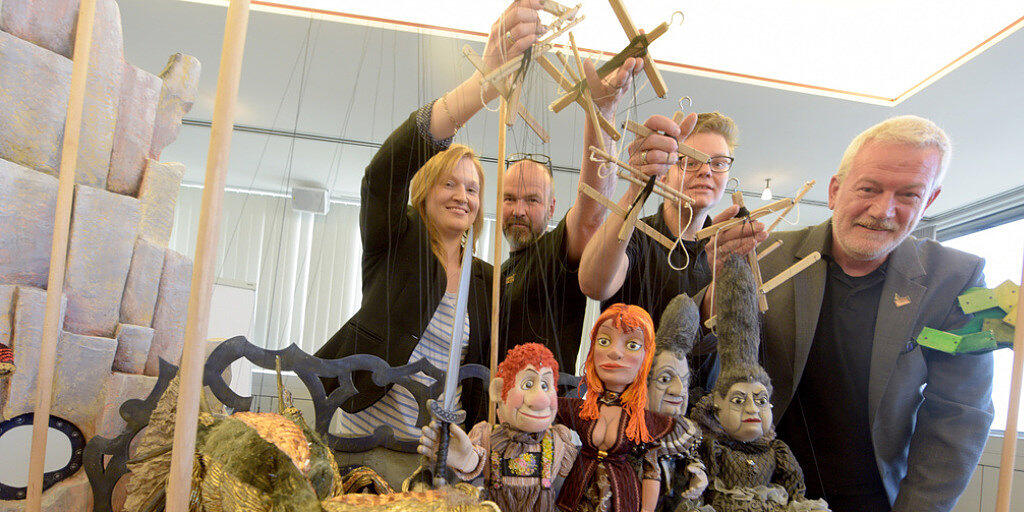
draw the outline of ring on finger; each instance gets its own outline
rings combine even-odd
[[[511,31],[507,31],[504,36],[509,45],[511,45],[515,44],[516,40],[514,36],[512,35]]]
[[[644,150],[640,153],[641,161],[641,165],[647,165],[648,163],[647,157],[649,150]]]

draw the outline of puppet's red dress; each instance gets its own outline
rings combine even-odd
[[[630,414],[623,407],[619,421],[616,442],[607,451],[599,451],[592,443],[592,432],[598,420],[586,420],[578,417],[583,404],[583,399],[563,397],[558,399],[558,421],[576,432],[581,440],[582,446],[574,464],[562,487],[556,502],[558,508],[567,512],[636,512],[640,510],[641,500],[641,483],[636,468],[630,460],[631,455],[642,460],[643,479],[660,480],[660,475],[656,458],[657,441],[670,432],[674,422],[670,417],[647,410],[645,420],[648,431],[654,442],[638,444],[628,439],[625,433]]]

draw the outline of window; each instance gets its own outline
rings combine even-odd
[[[986,229],[945,241],[943,245],[978,255],[986,259],[985,271],[986,286],[993,287],[1007,280],[1020,284],[1024,259],[1024,218],[1015,221]],[[995,360],[993,395],[995,415],[991,430],[1003,431],[1006,425],[1013,354],[1010,349],[1001,349],[994,352]],[[1018,425],[1024,425],[1024,407],[1018,417]]]

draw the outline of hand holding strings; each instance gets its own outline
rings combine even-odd
[[[721,271],[722,266],[729,256],[736,255],[744,257],[754,249],[756,245],[767,238],[767,233],[764,224],[758,221],[744,221],[736,226],[718,231],[716,244],[707,244],[704,249],[709,263],[712,267],[715,274]],[[713,223],[719,223],[736,217],[740,210],[739,206],[731,205],[711,219]],[[717,245],[713,249],[712,245]]]
[[[595,107],[609,120],[613,120],[617,106],[632,84],[633,78],[643,70],[643,60],[638,58],[627,58],[622,65],[603,79],[598,76],[592,59],[583,60],[583,67],[588,86],[591,92]]]
[[[637,137],[628,145],[627,149],[629,156],[628,163],[642,172],[647,176],[657,176],[661,180],[678,161],[678,145],[693,128],[697,119],[695,114],[690,114],[679,126],[669,118],[661,115],[653,115],[645,121],[644,126],[654,131],[650,135],[643,137]],[[641,188],[637,185],[630,184],[630,193],[634,195]]]
[[[493,70],[522,54],[526,49],[531,47],[547,29],[540,21],[538,13],[540,6],[540,0],[515,0],[492,25],[482,58],[489,69]],[[441,97],[432,108],[430,125],[431,133],[435,139],[441,140],[452,136],[474,115],[484,107],[484,103],[492,100],[499,94],[492,86],[483,86],[481,73],[477,72]]]

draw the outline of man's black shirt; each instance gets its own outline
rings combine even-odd
[[[500,321],[501,350],[498,360],[504,359],[506,351],[513,346],[529,342],[542,343],[552,350],[563,372],[573,374],[579,346],[587,299],[580,289],[578,279],[578,262],[569,262],[566,220],[564,217],[556,228],[542,235],[532,244],[511,253],[500,269],[502,287]]]
[[[871,436],[871,427],[868,415],[868,397],[870,366],[876,318],[886,273],[887,263],[863,277],[851,277],[826,253],[828,271],[819,319],[806,364],[792,403],[780,419],[777,436],[789,445],[804,471],[808,498],[825,498],[834,512],[888,512],[891,507],[877,468]]]

